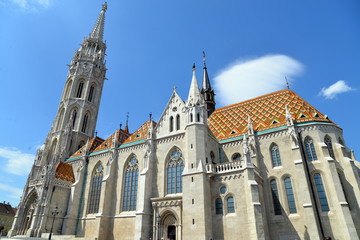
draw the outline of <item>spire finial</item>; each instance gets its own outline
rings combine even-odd
[[[107,2],[104,2],[104,4],[102,4],[102,10],[105,11],[107,10]]]
[[[90,38],[98,39],[98,40],[102,41],[103,39],[104,26],[105,20],[105,13],[107,9],[107,3],[106,1],[103,5],[102,3],[102,9],[100,13],[92,31],[90,35]]]
[[[126,125],[124,129],[125,132],[129,133],[128,121],[129,119],[129,112],[127,112],[126,119]]]
[[[192,71],[195,71],[196,69],[195,62],[194,64],[193,62]]]
[[[291,90],[290,89],[290,87],[287,77],[285,76],[286,83],[287,89]]]
[[[96,129],[95,134],[96,138],[97,137],[98,131]]]
[[[120,124],[120,131],[122,128],[122,121]]]
[[[151,111],[149,115],[150,121],[152,121],[152,113]]]
[[[177,86],[174,85],[173,87],[173,91],[176,92]]]
[[[206,68],[206,56],[204,50],[203,52],[203,58],[204,68]]]

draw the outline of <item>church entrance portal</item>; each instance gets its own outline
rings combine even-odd
[[[176,240],[176,227],[172,225],[170,226],[168,226],[168,239],[172,240]]]

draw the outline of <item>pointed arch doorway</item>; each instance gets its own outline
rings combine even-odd
[[[176,213],[174,213],[170,211],[166,211],[166,212],[162,214],[160,224],[160,229],[161,234],[160,235],[160,239],[179,240],[181,239],[181,235],[179,226],[179,222],[175,214]]]

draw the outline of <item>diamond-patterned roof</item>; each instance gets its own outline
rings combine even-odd
[[[147,121],[133,133],[130,137],[125,140],[123,144],[127,144],[139,141],[147,138],[148,131],[152,123],[152,126],[154,129],[157,123],[151,120],[149,120]]]
[[[105,140],[101,138],[96,136],[97,137],[92,138],[89,142],[89,153],[93,152],[99,145],[105,141]],[[76,151],[70,158],[81,156],[83,155],[86,147],[86,144],[84,144],[81,148]]]
[[[59,162],[61,163],[57,164],[55,173],[55,177],[62,180],[69,182],[74,183],[75,181],[73,170],[71,165],[64,162]]]
[[[107,139],[98,146],[94,151],[95,152],[107,149],[111,147],[113,142],[113,140],[116,134],[117,134],[118,140],[117,138],[118,142],[119,145],[123,143],[131,134],[121,129],[115,132]]]
[[[295,93],[292,91],[287,89],[265,95],[252,99],[225,107],[215,110],[208,119],[208,125],[218,140],[224,140],[240,136],[247,132],[248,122],[248,116],[250,116],[253,124],[254,130],[258,132],[286,125],[285,109],[286,105],[295,123],[315,121],[322,122],[331,122],[330,120]]]

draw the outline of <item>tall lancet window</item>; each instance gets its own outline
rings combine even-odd
[[[171,154],[168,161],[167,172],[167,193],[170,194],[181,193],[182,191],[182,175],[181,177],[184,167],[184,163],[182,155],[180,151],[176,149]]]
[[[321,176],[319,173],[315,173],[317,174],[314,174],[314,180],[318,197],[318,200],[320,204],[321,208],[322,211],[325,212],[329,211],[329,206],[327,200],[326,194],[322,180]]]
[[[72,115],[72,125],[73,129],[75,126],[77,114],[77,111],[75,110],[73,110]]]
[[[276,215],[280,215],[282,214],[281,209],[281,205],[279,199],[278,189],[277,187],[276,180],[274,179],[270,181],[271,190],[273,202],[274,214]]]
[[[324,139],[324,141],[327,147],[330,157],[333,157],[331,158],[335,159],[335,157],[333,149],[332,142],[330,137],[326,135]]]
[[[271,156],[273,167],[281,166],[281,162],[279,150],[278,145],[277,145],[274,143],[273,143],[270,148],[271,154]]]
[[[83,89],[84,82],[82,81],[80,81],[78,87],[76,95],[76,98],[81,98]]]
[[[169,120],[170,122],[169,121],[170,127],[169,125],[170,129],[169,129],[171,133],[174,129],[174,119],[172,115]]]
[[[88,114],[85,114],[84,119],[83,117],[83,122],[81,131],[85,133],[86,131],[88,119]]]
[[[180,130],[180,115],[177,115],[176,118],[176,130]]]
[[[313,142],[312,138],[308,137],[306,137],[304,143],[305,141],[306,154],[308,162],[309,161],[313,161],[317,160],[317,157]]]
[[[90,102],[92,102],[94,94],[95,88],[94,84],[93,86],[92,84],[89,91],[88,100]]]
[[[136,209],[137,196],[138,180],[138,176],[139,172],[138,167],[138,162],[136,158],[132,157],[129,161],[127,167],[126,165],[125,173],[125,177],[123,195],[123,203],[122,210],[125,211],[135,211]]]
[[[103,166],[100,164],[94,169],[91,183],[91,187],[89,199],[89,206],[88,213],[98,213],[99,209],[99,205],[101,192],[102,185],[103,171]]]
[[[286,193],[288,204],[290,214],[291,213],[295,213],[297,212],[296,207],[295,200],[292,187],[291,180],[289,177],[286,177],[284,180]]]

